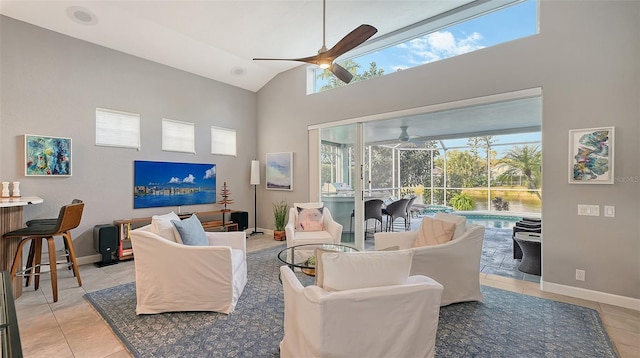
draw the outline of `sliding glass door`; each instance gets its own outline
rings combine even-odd
[[[363,222],[362,192],[364,175],[363,170],[362,129],[365,124],[359,123],[333,127],[320,130],[320,178],[321,188],[320,192],[321,200],[331,212],[333,219],[343,225],[343,231],[342,242],[353,244],[359,249],[364,249]]]

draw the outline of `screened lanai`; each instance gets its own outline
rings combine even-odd
[[[320,197],[344,229],[345,233],[356,232],[358,211],[355,205],[362,205],[367,199],[380,198],[387,204],[403,197],[416,196],[413,213],[424,214],[439,210],[539,216],[541,209],[541,98],[538,92],[527,92],[520,98],[491,101],[469,105],[459,104],[447,109],[383,119],[342,124],[320,128]]]

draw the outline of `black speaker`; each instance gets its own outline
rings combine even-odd
[[[113,254],[117,252],[118,238],[117,227],[109,224],[103,225],[95,225],[93,233],[94,247],[96,251],[102,255],[102,260],[95,264],[99,267],[110,265],[117,264],[117,261],[113,260]]]
[[[238,223],[238,229],[239,231],[243,231],[247,229],[248,227],[248,212],[240,211],[236,211],[238,212],[232,212],[230,218],[232,222],[237,223]]]

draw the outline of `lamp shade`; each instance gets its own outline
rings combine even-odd
[[[250,184],[253,185],[259,185],[260,183],[260,162],[257,160],[252,160],[251,165],[251,173]]]

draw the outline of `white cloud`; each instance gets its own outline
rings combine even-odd
[[[214,167],[213,165],[210,169],[206,170],[205,174],[204,179],[208,179],[214,177],[215,177],[216,173],[215,165]]]
[[[172,177],[169,182],[170,183],[180,183],[180,179],[176,177]]]
[[[483,38],[481,34],[475,32],[463,38],[456,38],[450,31],[438,31],[422,37],[414,39],[402,44],[395,46],[408,52],[407,63],[414,65],[423,64],[474,51],[485,47],[479,43]],[[408,67],[403,65],[398,65],[393,67],[394,68]]]
[[[184,177],[183,182],[186,183],[194,183],[195,179],[195,177],[191,174],[189,174],[185,179]]]
[[[390,67],[394,72],[401,71],[405,69],[410,68],[410,66],[404,65],[394,65]]]

